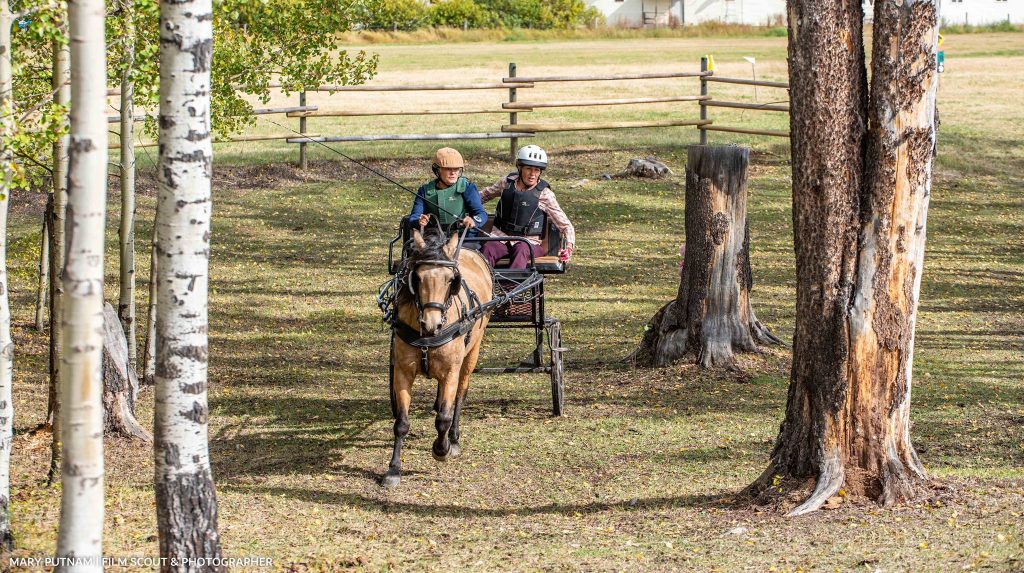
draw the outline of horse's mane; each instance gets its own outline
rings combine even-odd
[[[444,248],[448,239],[440,228],[435,226],[427,226],[422,233],[424,245],[421,249],[412,241],[409,256],[402,260],[398,269],[398,274],[409,280],[407,276],[417,262],[425,260],[438,260],[451,261],[450,257],[445,253]],[[407,287],[398,290],[396,301],[398,305],[413,304],[412,296]]]

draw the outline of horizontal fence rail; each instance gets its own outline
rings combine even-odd
[[[733,102],[709,100],[699,102],[701,106],[731,108],[755,110],[765,111],[788,112],[791,110],[788,105],[778,105],[766,103],[765,104]]]
[[[299,111],[288,113],[287,117],[351,117],[384,116],[394,115],[399,116],[408,115],[412,116],[423,115],[457,115],[480,114],[507,114],[507,110],[499,109],[485,109],[441,110],[393,110],[371,111],[336,110],[321,110],[306,112]]]
[[[255,109],[250,113],[253,115],[261,115],[284,114],[289,115],[298,112],[312,112],[317,110],[318,106],[291,106],[293,107],[269,108],[259,108]],[[145,115],[138,115],[133,118],[134,123],[144,121],[148,118],[157,118],[158,116],[154,114],[149,114]],[[108,123],[118,123],[120,120],[120,116],[107,116]]]
[[[329,136],[311,136],[297,137],[293,135],[286,141],[290,143],[329,142],[355,142],[359,141],[412,140],[418,141],[429,140],[451,140],[462,139],[467,140],[490,139],[504,139],[516,137],[534,137],[532,132],[502,132],[500,133],[457,133],[435,134],[397,134],[375,135]]]
[[[711,72],[668,72],[664,73],[626,74],[592,75],[568,76],[554,76],[522,77],[516,76],[501,78],[507,84],[515,82],[537,83],[554,82],[597,81],[631,80],[682,78],[698,77],[707,75]]]
[[[501,83],[455,84],[396,85],[325,85],[309,91],[346,92],[376,92],[409,91],[430,91],[508,89],[512,87],[519,88],[528,88],[533,87],[532,83],[521,82],[513,84]]]
[[[789,84],[782,82],[774,82],[758,80],[750,80],[737,78],[717,77],[719,76],[708,75],[704,81],[756,86],[776,88],[789,89]]]
[[[581,131],[613,129],[692,126],[697,126],[709,124],[709,120],[661,120],[660,121],[598,122],[553,124],[524,124],[502,125],[503,130],[516,130],[533,133],[571,131]]]
[[[536,108],[574,107],[597,106],[626,105],[648,103],[658,103],[688,101],[697,101],[710,98],[708,96],[688,95],[686,96],[652,97],[644,98],[627,98],[611,99],[554,101],[540,102],[511,102],[502,104],[503,109],[513,109],[519,111],[529,111]]]

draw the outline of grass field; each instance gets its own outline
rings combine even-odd
[[[390,455],[391,423],[387,397],[387,338],[372,298],[385,276],[385,246],[411,199],[401,191],[315,146],[309,171],[294,169],[295,149],[284,142],[217,146],[210,319],[211,445],[225,552],[231,556],[268,556],[285,570],[390,570],[881,571],[1024,570],[1024,230],[1024,120],[1017,101],[1024,90],[1024,33],[949,36],[939,98],[942,122],[917,336],[912,437],[936,485],[913,504],[886,510],[859,499],[800,519],[783,519],[778,509],[737,505],[732,498],[763,470],[783,413],[791,354],[784,347],[742,359],[742,375],[681,365],[659,370],[629,370],[618,361],[631,351],[649,317],[675,293],[678,244],[682,241],[684,146],[697,141],[693,128],[568,133],[534,138],[553,155],[548,177],[578,231],[579,253],[571,272],[548,281],[548,312],[562,319],[568,353],[565,418],[551,419],[546,376],[475,376],[463,420],[463,457],[444,466],[432,461],[432,385],[417,384],[402,487],[391,492],[376,485]],[[380,45],[380,83],[494,81],[515,61],[521,75],[695,70],[703,53],[714,53],[720,75],[750,77],[744,55],[757,56],[759,78],[785,80],[785,38],[671,39],[436,45]],[[51,555],[55,544],[59,494],[44,486],[49,436],[28,433],[45,415],[45,337],[30,328],[41,201],[19,196],[12,210],[10,283],[17,346],[12,508],[18,555]],[[711,141],[753,146],[749,209],[755,310],[786,341],[793,332],[794,290],[788,145],[783,141],[715,134]],[[108,439],[105,550],[110,555],[157,555],[151,452],[144,445]],[[411,187],[425,180],[432,144],[392,143],[341,147]],[[438,118],[311,122],[310,131],[360,133],[438,130]],[[486,185],[509,170],[506,142],[458,144],[470,160],[469,177]],[[651,155],[666,161],[678,175],[658,182],[600,178],[622,170],[629,158]],[[517,362],[528,350],[527,338],[490,331],[482,357],[488,366]],[[621,107],[561,113],[553,110],[529,121],[640,119],[662,114]],[[629,97],[595,84],[555,84],[528,96],[537,99]],[[151,169],[140,179],[139,246],[149,243],[155,185]],[[117,191],[110,195],[107,299],[116,300]],[[716,112],[715,121],[785,129],[785,115]],[[633,93],[697,93],[694,80],[651,81]],[[407,95],[392,104],[414,109],[470,103],[449,95],[425,101]],[[504,116],[452,119],[460,131],[492,130]],[[388,103],[376,95],[331,104],[358,109]],[[716,85],[729,99],[754,99],[749,87]],[[140,417],[150,424],[152,391],[141,396]],[[652,107],[696,115],[696,105]],[[139,249],[140,276],[147,277],[148,251]],[[281,131],[261,121],[255,130]],[[786,95],[760,92],[759,101]]]

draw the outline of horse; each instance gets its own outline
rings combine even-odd
[[[489,313],[481,311],[481,303],[488,303],[493,295],[492,271],[484,258],[477,250],[461,249],[458,232],[447,240],[440,228],[429,227],[423,232],[413,230],[411,252],[403,261],[398,273],[402,280],[395,299],[396,310],[395,335],[392,340],[392,373],[391,400],[394,419],[394,449],[388,470],[381,480],[382,486],[390,488],[400,484],[402,443],[409,431],[409,413],[413,381],[420,374],[436,380],[438,384],[434,407],[437,437],[432,446],[432,456],[439,461],[447,461],[460,455],[460,415],[469,385],[469,377],[476,366]]]

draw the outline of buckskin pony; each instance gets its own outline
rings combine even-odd
[[[393,343],[391,396],[395,441],[390,465],[381,482],[387,488],[400,484],[402,443],[409,430],[409,413],[413,381],[422,374],[438,382],[435,404],[437,437],[432,446],[433,457],[441,462],[459,456],[459,418],[469,385],[469,378],[476,365],[489,315],[480,305],[492,300],[493,288],[491,269],[483,257],[476,251],[461,248],[457,232],[448,241],[439,229],[429,227],[423,233],[413,230],[411,253],[403,261],[399,274],[405,283],[396,293],[396,319]]]

